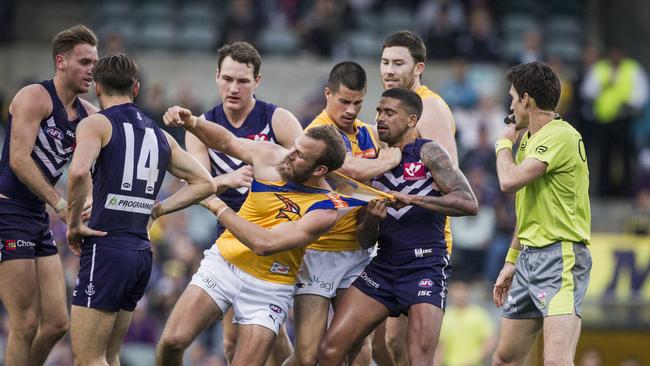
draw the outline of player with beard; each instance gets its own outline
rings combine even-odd
[[[411,31],[399,31],[388,36],[384,41],[381,59],[380,72],[384,89],[399,87],[410,89],[414,91],[421,97],[423,106],[422,114],[417,123],[415,130],[418,136],[435,141],[448,151],[454,165],[458,167],[458,155],[454,137],[455,131],[455,123],[450,109],[444,100],[436,93],[420,82],[425,69],[426,53],[425,45],[418,35]],[[376,360],[383,364],[408,365],[406,354],[407,319],[403,316],[398,318],[388,318],[384,328],[377,332],[373,341],[373,353],[379,353],[386,348],[391,360]],[[448,246],[452,247],[451,222],[447,219],[445,233]],[[378,337],[385,333],[385,340]]]
[[[227,129],[239,138],[276,143],[288,149],[293,143],[295,138],[303,132],[298,121],[292,113],[271,103],[257,99],[254,94],[261,81],[262,76],[260,72],[262,60],[257,50],[247,42],[234,42],[219,48],[216,81],[222,102],[203,114],[204,118]],[[240,160],[207,146],[192,134],[185,134],[186,146],[189,153],[202,163],[205,168],[210,170],[216,181],[221,188],[216,194],[234,211],[238,211],[246,198],[252,177],[252,168]],[[280,365],[291,355],[292,349],[283,324],[266,366]],[[225,314],[223,322],[224,353],[228,362],[232,361],[237,341],[236,327],[232,325],[232,310]],[[224,232],[225,228],[217,222],[216,239]]]
[[[165,115],[165,123],[172,126],[183,126],[209,147],[218,150],[252,165],[254,178],[249,194],[238,214],[217,197],[203,203],[227,229],[211,249],[207,250],[200,267],[173,310],[158,346],[157,365],[181,365],[184,350],[207,325],[220,318],[232,306],[234,310],[233,320],[237,325],[239,335],[232,365],[263,365],[268,356],[274,340],[291,304],[296,276],[302,260],[305,246],[314,242],[336,223],[338,208],[362,205],[361,201],[342,197],[330,191],[325,179],[327,173],[340,168],[346,156],[344,143],[338,131],[332,126],[315,127],[296,138],[293,147],[288,150],[276,144],[239,139],[225,128],[192,115],[189,110],[172,106]]]
[[[398,166],[373,180],[373,187],[393,194],[398,202],[388,209],[384,201],[371,201],[366,209],[361,209],[357,234],[361,247],[369,247],[378,242],[378,253],[355,281],[340,301],[331,324],[320,347],[318,360],[320,365],[340,365],[347,354],[386,318],[407,314],[407,348],[408,360],[411,365],[432,365],[446,303],[447,283],[451,270],[449,258],[450,252],[445,236],[445,224],[448,216],[476,215],[478,204],[466,178],[453,164],[448,152],[437,142],[415,137],[414,129],[422,112],[422,101],[414,91],[403,88],[391,88],[383,93],[378,106],[377,128],[381,141],[402,151],[402,161]]]

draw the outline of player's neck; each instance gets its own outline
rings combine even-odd
[[[123,104],[132,103],[133,99],[129,96],[119,95],[115,96],[102,96],[101,99],[103,109],[107,109],[114,106]]]
[[[56,74],[53,78],[56,93],[59,99],[62,103],[66,109],[72,107],[78,95],[75,91],[68,87],[63,78]]]
[[[223,108],[227,118],[231,125],[235,127],[240,127],[244,122],[253,109],[256,103],[255,97],[251,99],[248,104],[243,108],[239,110],[235,110]]]
[[[550,122],[555,119],[555,113],[552,111],[538,111],[530,112],[529,121],[529,125],[528,129],[531,135],[533,135]]]
[[[410,90],[417,91],[422,85],[420,81],[420,77],[418,76],[417,75],[414,79],[413,85],[412,83]]]
[[[300,184],[313,187],[326,188],[327,186],[325,183],[324,178],[322,177],[311,176],[305,181]]]
[[[416,136],[416,132],[417,131],[413,130],[412,131],[408,131],[399,139],[397,143],[396,143],[390,146],[395,147],[400,149],[401,152],[405,146],[411,143],[415,142]]]

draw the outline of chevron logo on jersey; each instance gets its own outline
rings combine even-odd
[[[286,197],[276,193],[275,194],[276,197],[286,205],[280,209],[275,219],[286,219],[290,221],[294,221],[296,219],[300,219],[301,217],[300,207],[294,202]]]
[[[403,175],[404,179],[409,181],[425,179],[426,177],[426,171],[422,162],[414,162],[410,163],[404,163],[404,171]]]

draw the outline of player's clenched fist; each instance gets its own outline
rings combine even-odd
[[[197,117],[193,116],[190,110],[182,107],[177,106],[173,106],[168,109],[163,118],[165,125],[173,127],[182,127],[191,128],[195,126],[197,122]]]
[[[381,159],[393,162],[394,162],[396,166],[400,161],[401,163],[402,154],[400,149],[395,147],[385,147],[380,150],[378,155],[378,159]]]

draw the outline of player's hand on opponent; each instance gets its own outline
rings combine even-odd
[[[250,188],[253,180],[253,170],[252,166],[248,165],[244,165],[231,173],[220,175],[214,178],[214,180],[218,187],[224,185],[230,188],[238,188],[243,187]]]
[[[505,303],[509,289],[510,289],[515,272],[515,265],[511,263],[505,262],[503,267],[499,274],[497,279],[493,288],[493,301],[497,307],[501,307]]]
[[[169,108],[163,117],[163,121],[166,126],[175,127],[194,127],[197,121],[197,117],[193,116],[190,110],[182,107],[174,106]]]
[[[391,207],[395,208],[396,209],[400,209],[406,206],[408,206],[412,204],[413,197],[410,195],[395,191],[390,191],[389,193],[393,195],[395,198],[395,202],[391,203]]]
[[[387,203],[385,197],[380,199],[374,199],[369,202],[366,208],[366,213],[369,215],[375,216],[377,219],[382,220],[386,218],[387,214]]]
[[[75,255],[80,256],[81,252],[81,247],[80,249],[81,242],[84,237],[93,236],[106,236],[107,232],[90,229],[86,224],[80,223],[79,225],[72,227],[68,227],[67,233],[67,237],[68,245],[70,249]]]
[[[396,166],[401,162],[402,157],[402,153],[400,149],[395,147],[384,147],[379,150],[378,159],[385,160],[391,163],[391,165]]]

